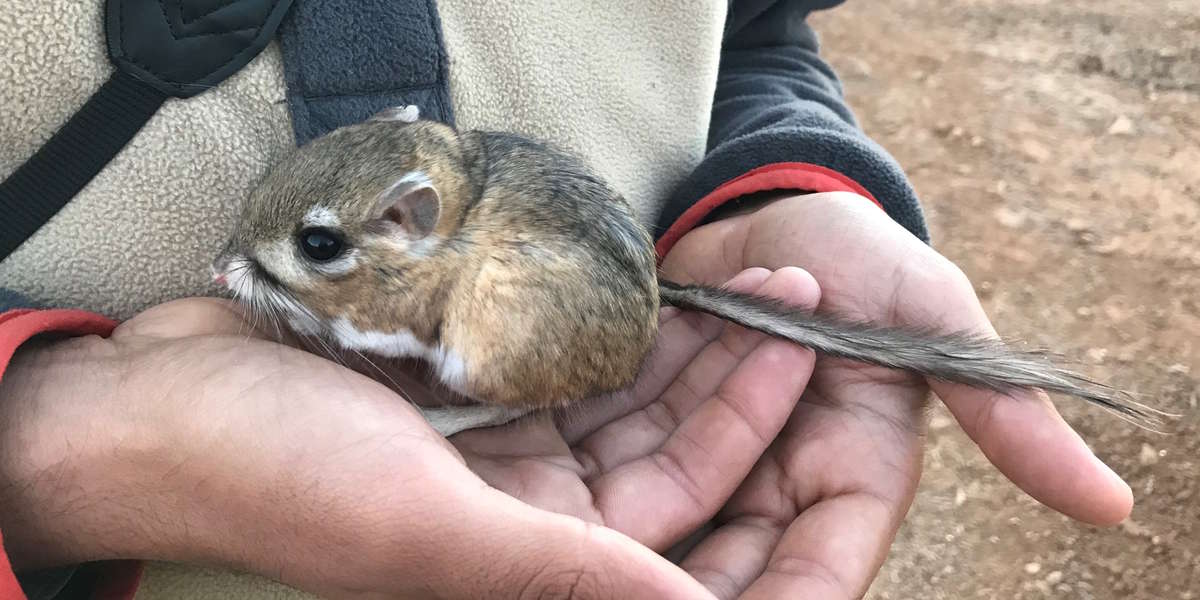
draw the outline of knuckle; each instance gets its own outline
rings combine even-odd
[[[942,279],[947,287],[954,292],[962,294],[967,294],[974,295],[975,291],[974,286],[968,275],[959,266],[948,260],[946,260],[942,275]]]
[[[923,287],[957,297],[967,296],[974,297],[975,293],[974,285],[964,270],[952,261],[939,253],[932,253],[933,259],[923,273]]]

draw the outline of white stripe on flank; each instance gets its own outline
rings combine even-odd
[[[359,330],[344,316],[332,321],[330,330],[337,341],[348,349],[373,352],[382,356],[398,358],[405,357],[422,358],[429,362],[441,381],[455,392],[466,395],[467,368],[462,357],[452,350],[441,345],[430,346],[420,341],[409,330],[402,330],[392,333]]]

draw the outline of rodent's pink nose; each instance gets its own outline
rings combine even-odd
[[[227,281],[225,275],[222,273],[214,273],[214,282],[219,285],[227,285]]]

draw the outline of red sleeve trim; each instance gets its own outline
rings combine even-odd
[[[19,346],[38,334],[55,332],[73,335],[110,335],[117,325],[117,321],[92,313],[79,310],[44,310],[18,309],[0,313],[0,379]],[[92,597],[98,600],[127,600],[133,598],[141,579],[143,564],[139,561],[114,561],[106,564],[98,576]],[[3,540],[0,536],[0,600],[24,600],[25,596],[13,572],[6,553],[2,549]]]
[[[869,199],[882,209],[882,204],[865,188],[852,179],[836,171],[809,163],[789,162],[770,164],[754,169],[719,186],[682,214],[659,239],[655,247],[660,261],[679,240],[713,211],[725,203],[748,194],[772,190],[801,190],[814,193],[839,191],[856,193]]]
[[[2,537],[0,537],[0,600],[25,600],[25,596],[13,572],[6,553],[2,551]]]
[[[59,310],[14,310],[0,314],[0,378],[1,378],[17,348],[31,338],[42,333],[59,332],[77,335],[93,335],[108,336],[118,324],[114,321],[96,314],[80,310]]]

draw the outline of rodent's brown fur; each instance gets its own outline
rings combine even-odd
[[[584,162],[548,145],[505,133],[465,132],[425,120],[412,123],[390,119],[342,128],[314,141],[278,165],[254,193],[224,255],[248,258],[256,282],[241,297],[308,324],[321,335],[338,337],[337,319],[345,319],[357,332],[406,333],[422,345],[448,351],[465,366],[461,380],[449,381],[443,364],[442,378],[458,391],[483,403],[522,409],[552,408],[631,386],[654,343],[660,302],[706,312],[831,355],[910,371],[934,378],[1000,391],[1034,387],[1080,397],[1135,421],[1156,423],[1158,412],[1130,401],[1125,394],[1059,368],[1037,353],[1019,351],[996,340],[965,333],[950,334],[887,328],[797,312],[766,299],[699,286],[681,286],[658,280],[653,242],[624,199],[588,170]],[[295,244],[299,225],[316,206],[338,216],[354,267],[332,276],[305,262]],[[407,232],[375,212],[394,184],[420,172],[440,195],[440,212],[430,234]],[[350,350],[372,350],[371,341],[349,335]]]
[[[342,315],[360,331],[409,331],[425,345],[441,344],[459,355],[470,371],[463,394],[495,404],[536,408],[556,405],[624,388],[635,379],[641,362],[629,359],[647,355],[657,333],[658,298],[652,244],[623,200],[600,211],[590,203],[612,200],[596,181],[578,180],[571,194],[548,194],[529,185],[545,176],[528,170],[561,170],[562,165],[545,159],[546,148],[500,134],[457,133],[442,124],[374,122],[341,129],[312,142],[274,169],[250,198],[245,216],[226,253],[254,256],[254,246],[264,240],[290,238],[303,215],[318,200],[344,218],[346,235],[364,251],[358,267],[332,284],[288,285],[288,292],[325,323]],[[433,234],[444,240],[428,256],[414,257],[396,248],[365,223],[372,200],[394,181],[412,171],[424,171],[441,195],[441,214]],[[597,270],[598,247],[623,245],[611,254],[611,264]],[[541,205],[540,197],[552,197],[554,202],[575,202],[581,206],[552,208]],[[641,274],[611,278],[611,272]]]

